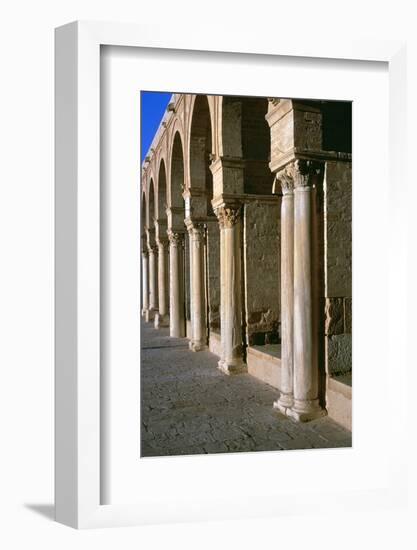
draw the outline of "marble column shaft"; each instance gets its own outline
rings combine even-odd
[[[148,271],[149,267],[148,251],[143,249],[142,254],[142,315],[146,314],[149,308],[149,275]]]
[[[219,221],[221,237],[221,336],[222,356],[218,364],[220,369],[228,374],[235,374],[248,371],[243,359],[242,318],[242,276],[241,253],[241,224],[240,217],[242,208],[240,204],[223,205],[215,210]]]
[[[168,326],[168,242],[165,240],[159,240],[158,245],[158,313],[155,318],[155,328]]]
[[[204,243],[205,237],[203,224],[194,222],[189,219],[187,226],[190,238],[190,276],[191,298],[190,302],[191,312],[191,328],[192,332],[191,336],[190,347],[191,351],[200,351],[207,348],[206,309],[204,270]]]
[[[184,233],[178,231],[170,230],[168,233],[170,245],[170,269],[169,278],[170,282],[169,287],[170,309],[170,337],[185,337],[185,322],[184,291]]]
[[[314,178],[321,165],[306,161],[295,161],[293,174],[294,182],[294,402],[288,414],[297,420],[302,421],[312,420],[327,413],[319,404],[319,390],[318,383],[319,379],[317,349],[312,338],[317,338],[318,334],[313,333],[313,286],[314,282],[313,278],[315,258],[313,252],[313,226],[315,222],[313,208]]]
[[[191,339],[192,337],[192,330],[194,313],[193,302],[193,254],[192,235],[190,231],[188,230],[188,279],[189,304],[189,308],[190,320],[189,318],[191,329]],[[188,327],[186,336],[189,337],[188,331]]]
[[[149,255],[149,309],[154,312],[158,309],[158,286],[157,249],[155,245],[148,247]]]
[[[285,169],[282,172],[277,175],[277,180],[281,185],[283,195],[281,205],[281,388],[281,392],[278,401],[274,403],[275,407],[285,414],[289,408],[293,405],[293,368],[294,310],[294,199],[293,180],[288,175]]]

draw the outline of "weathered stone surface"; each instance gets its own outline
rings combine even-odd
[[[352,299],[350,298],[345,298],[344,303],[344,332],[347,333],[351,334],[352,330]]]
[[[325,334],[331,335],[342,334],[344,331],[344,302],[343,298],[327,298],[325,304]]]
[[[330,336],[326,338],[327,358],[327,365],[329,374],[336,374],[350,372],[352,369],[352,336],[349,334],[341,334],[339,335]]]
[[[271,129],[271,162],[278,166],[281,158],[294,147],[294,112],[292,106],[292,101],[288,99],[285,99],[274,105],[270,101],[267,119]]]
[[[322,115],[319,110],[308,105],[300,104],[299,102],[293,101],[294,109],[294,139],[296,147],[303,150],[320,150],[322,147]]]
[[[207,271],[208,279],[207,283],[208,287],[209,315],[209,326],[211,330],[219,331],[221,322],[220,315],[220,240],[219,227],[217,220],[207,224]]]
[[[351,163],[344,162],[328,161],[326,165],[324,184],[325,200],[325,247],[326,253],[325,264],[325,296],[330,297],[351,297],[352,289],[352,277],[351,273],[352,253],[351,241],[352,237],[352,186]]]
[[[250,345],[261,345],[267,343],[276,343],[279,339],[280,301],[280,282],[279,278],[280,266],[280,205],[278,200],[274,202],[267,202],[255,201],[247,203],[244,210],[244,254],[247,340]]]

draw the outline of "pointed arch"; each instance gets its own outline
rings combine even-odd
[[[167,193],[167,174],[166,169],[165,162],[164,158],[160,158],[158,173],[157,196],[157,209],[156,216],[158,220],[166,219],[166,211],[168,202]]]
[[[152,176],[149,181],[148,194],[148,198],[147,221],[147,228],[150,229],[154,228],[154,221],[156,218],[156,193],[155,184]]]
[[[173,138],[171,153],[170,179],[169,200],[171,207],[178,208],[183,207],[183,193],[185,184],[184,175],[185,177],[184,162],[184,156],[183,141],[179,131],[176,131]]]
[[[211,201],[213,197],[213,180],[210,168],[211,159],[213,152],[213,141],[212,118],[208,99],[206,95],[196,95],[194,97],[190,119],[189,140],[188,145],[189,149],[188,153],[190,173],[190,188],[196,189],[202,191],[206,194],[207,202],[207,214],[213,213],[211,205]]]

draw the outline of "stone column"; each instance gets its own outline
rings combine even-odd
[[[156,245],[148,246],[149,258],[149,309],[151,314],[151,318],[153,319],[158,309],[158,284],[157,253],[157,249]]]
[[[222,365],[224,364],[225,354],[224,352],[225,348],[225,332],[223,328],[225,322],[224,305],[224,301],[222,298],[225,294],[225,285],[224,264],[224,260],[225,252],[224,254],[223,222],[223,217],[219,211],[215,210],[218,218],[219,223],[220,245],[220,252],[219,250],[220,258],[220,308],[219,306],[220,314],[220,359],[218,363],[219,369],[222,369]]]
[[[188,325],[187,323],[188,319],[186,314],[186,336],[192,338],[192,330],[194,313],[193,302],[193,258],[192,253],[193,255],[192,235],[190,230],[188,229],[188,265],[189,273],[188,271],[189,285],[188,291],[189,293],[189,304],[190,320],[189,318],[191,329],[191,333],[189,336],[188,329]]]
[[[170,337],[185,337],[185,322],[184,291],[184,267],[183,260],[184,238],[184,233],[178,231],[170,230],[168,232],[170,247],[170,282],[169,286],[170,304]]]
[[[241,225],[240,221],[241,209],[241,204],[227,204],[216,208],[216,213],[219,220],[221,245],[221,337],[222,355],[218,365],[221,370],[227,374],[236,374],[248,371],[243,359],[242,318],[241,235]]]
[[[282,188],[281,217],[281,382],[279,399],[274,403],[274,407],[286,414],[293,404],[293,347],[294,329],[293,325],[294,293],[294,193],[293,180],[286,168],[277,174],[276,181]]]
[[[167,250],[168,244],[166,240],[159,240],[158,245],[158,312],[155,316],[155,328],[165,327],[169,326],[168,305],[168,279]]]
[[[148,256],[148,252],[145,248],[142,251],[142,315],[145,316],[149,308],[149,284],[148,271],[149,265]]]
[[[196,223],[188,219],[186,223],[190,238],[190,284],[191,298],[190,302],[191,310],[191,340],[189,346],[191,350],[196,352],[207,349],[206,310],[204,271],[204,225],[201,223]]]
[[[314,189],[313,190],[314,177],[321,166],[311,161],[297,160],[292,164],[294,184],[294,402],[287,414],[300,421],[307,421],[325,415],[326,411],[320,407],[319,400],[317,342],[313,341],[318,337],[314,321],[315,306],[313,302],[313,287],[314,259],[312,237],[315,220],[312,206]]]

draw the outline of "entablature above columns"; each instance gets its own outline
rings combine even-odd
[[[278,162],[276,158],[274,163],[272,159],[269,165],[272,172],[276,173],[281,170],[287,165],[297,160],[313,161],[320,162],[332,161],[351,162],[352,160],[352,154],[350,153],[331,151],[325,151],[321,150],[319,151],[305,150],[293,147],[280,157]]]
[[[307,101],[287,99],[269,98],[267,115],[265,117],[270,127],[271,133],[271,157],[269,165],[271,171],[276,173],[289,163],[297,159],[324,161],[328,160],[351,161],[351,153],[323,150],[323,115],[319,106],[314,106]]]
[[[211,202],[214,210],[220,207],[229,204],[233,206],[238,204],[242,205],[248,203],[254,202],[258,202],[262,204],[271,203],[275,203],[279,202],[279,198],[274,194],[267,195],[242,193],[240,194],[232,194],[222,193],[222,194],[214,198]]]
[[[205,217],[207,214],[207,193],[206,189],[199,187],[192,187],[186,189],[183,194],[185,209],[185,217]]]
[[[265,118],[270,126],[271,134],[271,153],[270,168],[274,173],[295,157],[296,150],[301,151],[307,154],[322,151],[322,114],[319,108],[302,102],[289,99],[278,100],[270,99],[268,103],[268,112]]]
[[[173,230],[178,231],[184,230],[184,207],[169,207],[166,209],[167,221],[167,226],[168,230],[172,229]]]
[[[230,157],[222,156],[212,161],[210,167],[213,177],[213,196],[215,197],[224,193],[235,194],[242,194],[244,189],[244,177],[245,161],[239,157]]]

